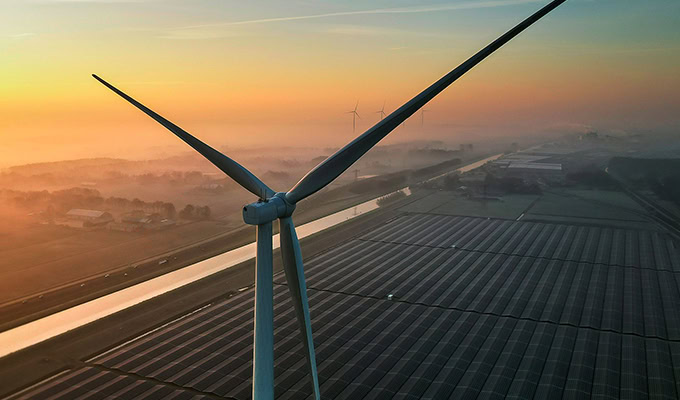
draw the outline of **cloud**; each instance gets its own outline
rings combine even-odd
[[[429,13],[438,12],[503,7],[535,3],[540,3],[542,0],[484,0],[480,1],[453,4],[391,8],[372,9],[368,10],[346,11],[326,13],[280,17],[253,19],[186,26],[173,29],[167,38],[201,38],[200,34],[191,35],[180,32],[197,31],[209,28],[219,28],[272,23],[306,20],[323,19],[337,17],[344,17],[364,15],[411,14]],[[363,33],[359,30],[346,30],[347,34],[369,34],[367,29],[363,30]],[[209,37],[214,37],[216,31],[212,31]],[[67,0],[70,1],[88,1],[86,0]],[[373,34],[378,34],[374,30]]]
[[[413,35],[414,33],[406,30],[380,27],[356,25],[332,25],[321,30],[323,33],[340,35],[355,36],[377,36],[400,35],[406,34]],[[428,34],[425,36],[435,36],[432,34]],[[423,34],[419,34],[420,37]]]
[[[33,0],[34,3],[100,3],[104,4],[109,3],[137,3],[157,1],[162,1],[160,0]]]
[[[34,36],[37,34],[30,32],[24,32],[26,33],[9,34],[4,37],[6,37],[14,39],[24,38]]]
[[[186,81],[129,81],[127,82],[121,82],[121,84],[127,85],[156,86],[166,86],[183,85],[189,83]]]
[[[217,39],[231,37],[244,36],[241,33],[231,32],[213,28],[206,29],[190,29],[168,30],[157,36],[162,39],[179,40],[200,40]]]
[[[494,0],[490,1],[482,1],[443,5],[391,8],[326,13],[296,16],[255,19],[217,23],[187,26],[178,29],[188,29],[208,27],[245,25],[302,20],[317,19],[346,16],[367,15],[392,14],[405,14],[428,13],[443,11],[450,11],[489,8],[510,6],[540,2],[540,0]]]

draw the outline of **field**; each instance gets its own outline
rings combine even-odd
[[[49,225],[33,225],[20,239],[30,244],[19,246],[6,246],[0,259],[0,307],[3,311],[0,320],[0,330],[5,329],[55,311],[68,305],[98,297],[109,292],[171,271],[251,242],[254,235],[254,228],[243,225],[240,216],[240,205],[246,202],[248,195],[244,192],[243,199],[229,198],[222,201],[224,209],[230,209],[230,215],[223,214],[209,220],[184,223],[162,231],[137,233],[102,230],[86,232]],[[300,203],[296,215],[296,224],[301,224],[380,196],[418,181],[451,170],[451,165],[444,164],[437,168],[427,168],[428,177],[411,169],[370,179],[375,183],[358,181],[322,191],[315,195],[317,202],[312,208],[307,200]]]
[[[90,232],[80,232],[64,228],[59,229],[69,233],[56,240],[48,240],[27,246],[5,250],[0,261],[0,304],[47,290],[58,286],[104,274],[113,269],[158,256],[194,242],[198,242],[230,231],[229,226],[212,221],[201,221],[175,227],[165,231],[150,233],[131,233],[102,230]],[[37,230],[47,230],[43,235],[53,237],[52,227],[36,227]]]

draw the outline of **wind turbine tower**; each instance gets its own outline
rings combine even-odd
[[[351,111],[346,112],[349,114],[353,114],[353,133],[355,133],[356,127],[356,120],[357,116],[360,120],[361,118],[357,111],[358,107],[358,100],[357,102],[354,109]]]
[[[424,129],[424,118],[425,112],[430,111],[426,109],[422,109],[421,112],[421,129]]]
[[[381,109],[381,110],[375,112],[379,114],[380,114],[380,120],[382,121],[386,115],[385,110],[384,112],[385,108],[386,100],[385,100]]]

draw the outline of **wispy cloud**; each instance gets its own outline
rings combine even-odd
[[[389,8],[337,12],[303,15],[279,17],[230,21],[186,26],[177,28],[176,30],[187,30],[214,27],[226,27],[243,25],[262,24],[303,20],[322,19],[336,17],[366,15],[395,14],[406,14],[429,13],[447,11],[478,9],[511,6],[540,2],[540,0],[487,0],[481,1],[452,4],[409,7]]]
[[[210,27],[212,28],[194,29],[178,29],[165,31],[161,34],[157,36],[162,39],[179,40],[200,40],[217,39],[231,37],[243,36],[243,34],[238,32],[226,31],[222,29],[218,29]]]
[[[282,22],[301,20],[317,19],[346,16],[386,14],[404,14],[427,13],[442,11],[449,11],[501,7],[541,2],[539,0],[493,0],[489,1],[480,1],[454,4],[411,7],[389,8],[326,13],[306,15],[255,19],[206,24],[187,26],[178,29],[186,29],[221,26],[230,26]]]
[[[400,35],[408,33],[412,35],[414,33],[403,29],[398,29],[381,27],[356,25],[331,25],[320,30],[320,32],[330,34],[350,36],[377,36]],[[427,36],[433,36],[433,34],[427,34]]]
[[[121,82],[121,84],[128,85],[154,86],[164,86],[179,85],[183,85],[189,83],[186,81],[130,81],[126,82]]]
[[[24,38],[34,36],[37,34],[30,32],[23,32],[25,33],[9,34],[4,36],[10,38],[15,39]]]
[[[162,1],[160,0],[33,0],[34,3],[137,3],[157,1]]]

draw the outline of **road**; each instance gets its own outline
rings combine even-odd
[[[245,226],[241,229],[188,245],[168,253],[156,256],[130,264],[99,274],[58,286],[46,291],[0,305],[0,333],[38,319],[140,283],[219,255],[252,242],[255,232],[253,227]],[[309,210],[301,210],[296,221],[300,225],[385,194],[372,192],[361,195],[348,196]],[[481,160],[477,158],[456,169],[466,171],[480,165]],[[434,176],[451,173],[450,169],[435,171]]]

